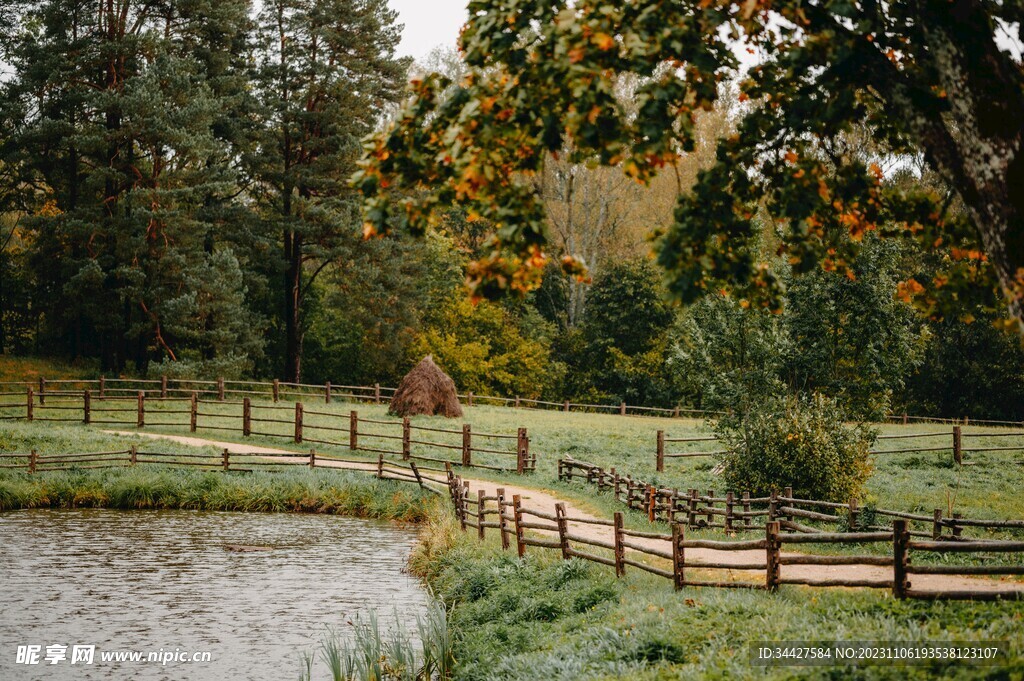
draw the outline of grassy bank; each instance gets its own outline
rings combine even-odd
[[[140,464],[134,468],[56,472],[32,475],[7,471],[0,472],[0,511],[27,508],[65,508],[98,507],[125,509],[178,509],[261,512],[310,512],[414,522],[422,521],[427,515],[429,506],[437,502],[433,497],[409,485],[377,480],[365,474],[325,470],[307,470],[234,474],[177,469],[173,470]]]
[[[776,594],[739,590],[688,588],[676,593],[663,580],[632,572],[617,580],[610,569],[576,560],[562,561],[552,552],[529,554],[523,561],[491,544],[465,538],[450,520],[439,519],[428,523],[428,532],[413,560],[413,567],[452,608],[451,625],[455,632],[459,679],[489,680],[576,679],[845,679],[1024,678],[1024,604],[897,601],[889,595],[860,590],[784,587]],[[748,664],[748,644],[766,641],[1009,641],[1012,656],[1000,667],[970,667],[958,662],[937,662],[922,666],[842,666],[759,668]]]

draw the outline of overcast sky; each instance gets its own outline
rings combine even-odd
[[[460,29],[466,21],[468,0],[388,0],[388,4],[399,13],[399,23],[404,25],[403,38],[399,48],[400,54],[413,56],[416,60],[421,60],[435,47],[439,45],[455,47]]]

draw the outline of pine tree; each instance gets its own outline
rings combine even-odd
[[[282,301],[282,330],[285,337],[284,378],[295,382],[301,378],[304,329],[304,305],[313,280],[338,255],[339,235],[357,233],[361,222],[357,200],[347,185],[361,151],[361,139],[372,131],[389,105],[397,100],[409,62],[393,56],[400,37],[395,12],[388,9],[385,0],[274,0],[265,4],[260,19],[258,61],[254,80],[264,119],[262,134],[250,161],[257,184],[255,191],[267,221],[280,235]]]
[[[97,6],[72,0],[52,0],[24,8],[6,6],[20,18],[3,35],[15,76],[5,87],[3,119],[9,132],[3,158],[19,168],[19,181],[40,188],[52,210],[29,221],[36,234],[32,260],[38,283],[35,296],[44,309],[47,335],[54,347],[77,355],[100,354],[104,369],[120,370],[130,361],[141,371],[152,358],[177,358],[188,339],[169,332],[163,319],[169,302],[177,299],[217,249],[216,222],[238,191],[231,163],[244,136],[232,125],[245,93],[244,60],[248,22],[245,3],[184,2],[154,3],[122,0]]]

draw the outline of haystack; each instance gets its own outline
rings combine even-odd
[[[451,418],[463,416],[463,412],[457,396],[457,391],[453,380],[434,363],[432,356],[428,355],[415,366],[401,381],[390,402],[389,414],[398,416],[427,415],[441,415]]]

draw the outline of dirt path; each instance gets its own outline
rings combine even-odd
[[[598,517],[581,509],[568,500],[556,497],[548,492],[507,482],[499,483],[463,477],[469,484],[471,492],[481,491],[492,496],[499,485],[503,488],[508,499],[518,494],[524,506],[553,514],[556,502],[565,504],[567,518],[598,521]],[[892,581],[892,568],[859,565],[839,566],[804,565],[786,565],[781,568],[782,577],[822,581],[829,580]],[[914,590],[966,590],[1011,591],[1022,588],[1021,582],[939,575],[911,575]],[[271,458],[275,454],[295,454],[294,450],[270,448],[187,436],[131,431],[103,431],[112,434],[166,440],[197,447],[215,447],[235,453],[264,454]],[[687,562],[692,560],[696,563],[723,563],[732,565],[764,563],[765,555],[763,550],[729,551],[687,548],[686,552]],[[611,527],[569,521],[570,533],[584,538],[607,542],[613,542]],[[753,571],[737,570],[715,570],[713,579],[717,581],[759,581],[765,570],[761,568]],[[377,466],[374,462],[356,463],[317,460],[319,466],[358,470],[375,471]],[[667,542],[653,539],[629,538],[630,543],[663,551],[670,550]],[[424,473],[422,477],[446,486],[446,478],[437,475]],[[802,555],[784,551],[783,556]]]

